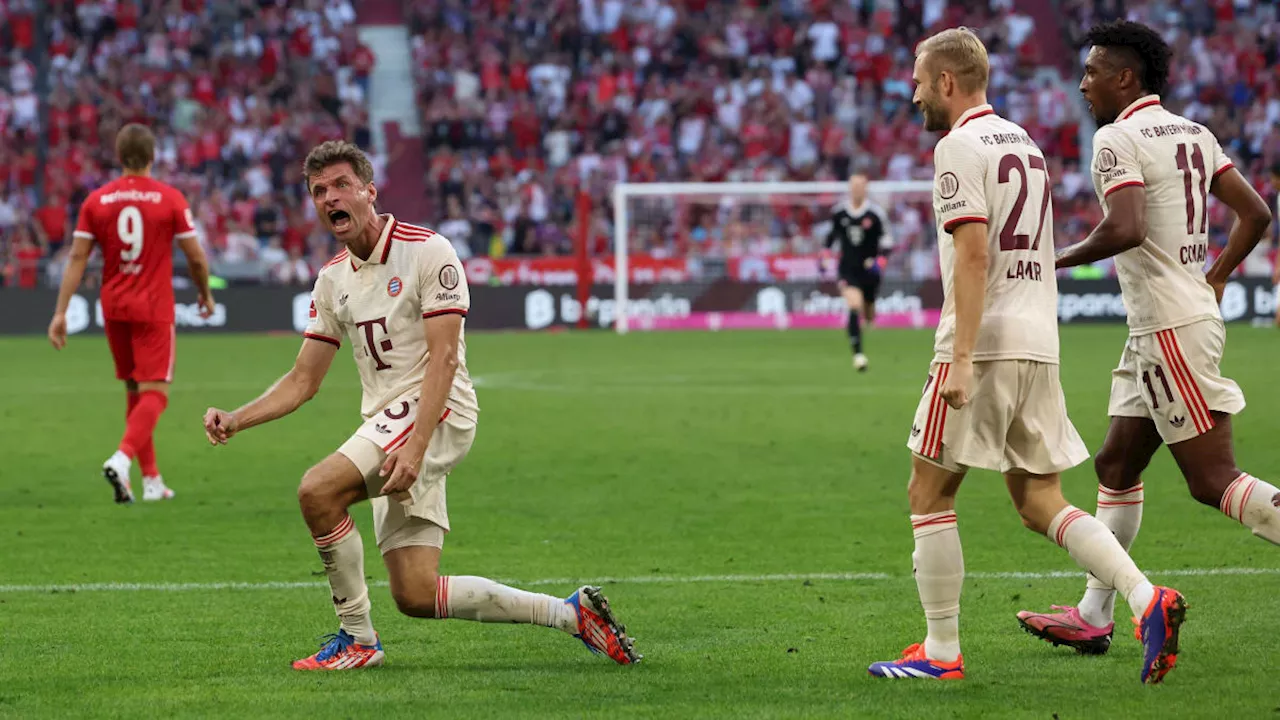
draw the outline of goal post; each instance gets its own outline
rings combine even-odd
[[[613,187],[614,278],[613,325],[620,335],[635,329],[717,329],[735,327],[787,327],[800,324],[784,303],[751,312],[733,312],[731,305],[719,309],[716,301],[733,295],[732,282],[746,280],[759,283],[778,277],[763,265],[787,268],[782,274],[816,281],[834,282],[834,259],[821,251],[831,214],[846,199],[848,184],[842,180],[807,182],[723,182],[619,183]],[[873,181],[868,184],[868,198],[883,210],[896,248],[918,246],[922,235],[932,238],[931,181]],[[652,315],[653,302],[641,308],[632,291],[636,282],[665,287],[682,284],[719,288],[710,298],[678,298],[677,306],[687,309],[691,321],[680,323]],[[670,308],[670,292],[660,295]],[[681,271],[669,271],[675,263]]]

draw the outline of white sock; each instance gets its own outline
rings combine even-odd
[[[556,628],[570,634],[578,634],[577,615],[573,608],[561,598],[525,591],[500,584],[488,579],[474,576],[440,576],[437,583],[436,618],[453,618],[484,622],[532,624]]]
[[[362,645],[374,645],[377,641],[370,617],[370,604],[364,573],[364,560],[362,539],[351,518],[348,514],[332,532],[314,539],[330,585],[332,598],[341,626]]]
[[[1125,490],[1113,490],[1099,484],[1098,493],[1096,519],[1109,529],[1126,552],[1130,549],[1138,533],[1142,517],[1144,496],[1143,485],[1140,481],[1135,487]],[[1113,622],[1116,590],[1089,573],[1087,580],[1087,588],[1078,606],[1079,613],[1086,622],[1097,627],[1105,627]]]
[[[1224,493],[1220,506],[1223,513],[1252,529],[1255,535],[1280,546],[1280,489],[1243,472],[1237,479],[1230,484]]]
[[[961,655],[958,626],[959,605],[964,575],[964,565],[955,511],[948,511],[925,515],[910,515],[916,544],[913,556],[913,570],[921,602],[927,621],[928,631],[924,645],[926,657],[943,662],[954,662]]]
[[[1134,563],[1108,528],[1088,513],[1068,505],[1055,516],[1049,525],[1047,536],[1069,552],[1078,564],[1109,586],[1115,588],[1125,596],[1135,616],[1141,617],[1155,595],[1154,588]]]

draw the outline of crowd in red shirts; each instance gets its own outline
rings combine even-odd
[[[1025,126],[1051,159],[1058,242],[1077,241],[1101,216],[1081,153],[1077,58],[1047,57],[1044,33],[1064,33],[1069,54],[1091,24],[1123,15],[1160,27],[1176,49],[1170,108],[1209,125],[1238,164],[1262,188],[1280,155],[1279,19],[1274,4],[1259,0],[1063,1],[1061,27],[1039,27],[1010,0],[532,0],[405,0],[412,62],[425,149],[423,206],[411,212],[453,239],[464,256],[570,253],[580,189],[592,197],[591,249],[606,253],[612,235],[610,189],[616,181],[837,180],[856,170],[887,180],[930,180],[933,136],[923,132],[910,100],[914,42],[940,28],[964,24],[977,29],[991,51],[991,100],[997,111]],[[42,256],[57,274],[59,253],[80,198],[109,172],[114,129],[130,119],[149,122],[161,137],[157,172],[187,192],[214,259],[225,267],[267,267],[267,280],[305,283],[333,247],[300,198],[295,166],[309,144],[341,135],[369,147],[368,77],[375,55],[355,38],[352,0],[51,0],[46,11],[50,85],[43,124],[36,95],[37,0],[0,0],[0,261],[10,284],[35,284]],[[654,218],[637,236],[638,249],[658,255],[763,253],[796,250],[795,230],[812,228],[804,212],[735,218],[679,209]],[[890,202],[903,271],[929,272],[932,235],[928,198],[916,196]],[[50,148],[39,194],[37,143],[43,136]],[[1227,225],[1218,207],[1216,227],[1222,241]]]

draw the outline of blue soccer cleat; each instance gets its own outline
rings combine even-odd
[[[964,678],[964,668],[962,655],[952,662],[935,661],[926,657],[923,643],[917,643],[906,648],[898,660],[876,662],[869,666],[868,671],[870,675],[883,678],[900,679],[958,680]]]
[[[1185,620],[1186,606],[1185,598],[1177,591],[1171,588],[1156,586],[1154,597],[1140,620],[1136,620],[1135,634],[1144,646],[1144,656],[1141,679],[1144,684],[1156,684],[1161,682],[1166,674],[1175,667],[1179,648],[1179,629]]]

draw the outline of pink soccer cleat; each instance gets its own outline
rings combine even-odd
[[[634,640],[626,635],[625,626],[619,623],[613,615],[607,600],[597,587],[583,586],[569,597],[565,602],[574,608],[578,621],[578,633],[574,636],[581,640],[588,649],[594,653],[606,655],[617,663],[624,665],[638,663],[644,657],[634,651]]]
[[[1101,627],[1091,625],[1084,620],[1076,607],[1050,606],[1057,612],[1039,613],[1025,610],[1018,613],[1017,618],[1021,626],[1030,634],[1058,646],[1067,646],[1084,655],[1103,655],[1109,650],[1114,629],[1114,623]]]
[[[324,638],[326,642],[320,650],[312,656],[295,661],[291,666],[297,670],[345,670],[376,666],[383,663],[385,656],[379,639],[371,646],[360,645],[345,629],[340,629],[338,633]]]

